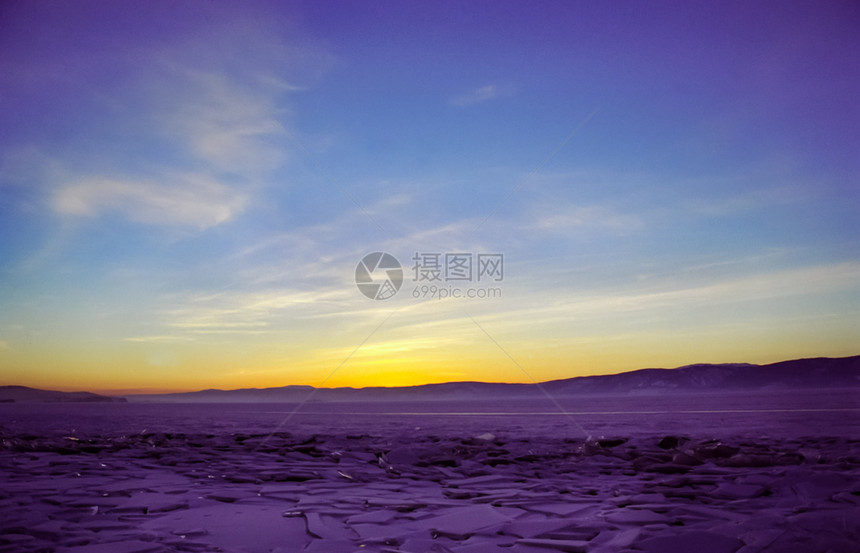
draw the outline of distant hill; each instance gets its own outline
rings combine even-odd
[[[820,358],[792,360],[765,365],[743,364],[699,364],[670,369],[644,369],[612,375],[588,376],[545,382],[540,385],[470,382],[457,382],[405,387],[325,388],[315,389],[309,386],[290,386],[260,389],[217,390],[213,389],[184,393],[127,396],[130,401],[171,402],[304,402],[313,391],[312,402],[354,401],[414,401],[525,398],[543,395],[541,388],[555,397],[589,394],[651,395],[696,392],[860,387],[860,356],[843,358]]]
[[[671,369],[645,369],[613,375],[594,376],[553,381],[544,384],[546,389],[560,395],[598,393],[646,394],[679,391],[794,389],[849,387],[860,387],[860,356],[842,358],[817,358],[792,360],[765,365],[743,364],[697,364]]]
[[[0,403],[36,403],[59,402],[126,402],[125,398],[110,397],[87,392],[66,392],[43,390],[20,386],[0,386]]]

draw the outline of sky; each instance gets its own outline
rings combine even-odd
[[[860,33],[860,7],[854,2],[408,2],[35,1],[0,3],[0,384],[120,393],[282,386],[395,386],[459,380],[529,382],[704,362],[766,363],[801,357],[857,355],[860,342]],[[359,261],[373,252],[389,253],[402,268],[373,265],[357,276]],[[388,281],[397,291],[389,298],[372,297]]]

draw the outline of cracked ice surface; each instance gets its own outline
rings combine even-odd
[[[854,414],[790,423],[783,419],[736,424],[688,425],[685,432],[655,433],[645,420],[646,431],[631,431],[635,421],[614,424],[617,432],[588,442],[558,418],[524,420],[493,416],[463,419],[431,416],[389,419],[375,415],[342,423],[295,420],[288,428],[270,435],[263,419],[236,415],[221,406],[196,406],[195,418],[182,406],[120,406],[3,406],[0,423],[0,552],[62,551],[132,553],[171,551],[208,552],[457,552],[613,552],[618,551],[723,553],[856,551],[860,538],[860,454]],[[170,409],[182,411],[181,423],[167,418]],[[601,417],[583,417],[581,421],[597,428]],[[613,430],[613,422],[603,421],[603,430]],[[78,414],[77,429],[67,428]]]

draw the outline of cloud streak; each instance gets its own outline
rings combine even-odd
[[[191,338],[182,336],[168,335],[152,335],[150,336],[136,336],[124,338],[122,341],[138,343],[171,343],[188,342],[192,340]]]
[[[522,303],[537,304],[543,307],[512,308],[503,312],[491,313],[487,317],[495,320],[516,321],[505,326],[529,326],[537,321],[543,325],[617,317],[622,315],[674,313],[680,310],[701,309],[709,307],[720,307],[731,303],[752,304],[787,298],[834,293],[857,287],[860,280],[860,263],[852,262],[789,269],[741,277],[727,278],[711,283],[683,286],[671,280],[655,286],[653,291],[642,292],[618,290],[604,294],[585,291],[578,295],[575,290],[566,290],[562,296],[556,287],[550,293],[558,298],[546,297],[544,292],[522,296]]]
[[[581,205],[553,206],[545,205],[531,224],[532,230],[555,232],[579,229],[605,229],[621,234],[627,234],[641,230],[645,226],[642,218],[636,215],[620,212],[605,206],[597,205]]]
[[[462,94],[456,95],[450,98],[449,103],[454,106],[459,107],[467,107],[483,103],[503,97],[510,96],[512,92],[509,87],[502,87],[493,84],[486,85]]]
[[[15,179],[34,183],[43,190],[49,209],[64,217],[98,217],[114,214],[145,225],[192,228],[201,231],[236,219],[265,192],[274,171],[283,169],[291,153],[289,95],[318,79],[331,60],[315,43],[296,34],[285,40],[282,27],[252,8],[239,12],[224,6],[209,9],[210,25],[199,25],[190,17],[188,32],[173,31],[157,41],[141,39],[116,42],[111,56],[106,57],[102,51],[72,50],[62,59],[75,71],[57,71],[69,89],[68,103],[79,108],[58,113],[57,128],[69,127],[61,141],[49,134],[25,147],[17,157],[7,153],[6,158],[46,159],[51,162],[15,167]],[[45,75],[31,81],[43,88],[58,86]]]
[[[63,215],[85,217],[94,217],[107,213],[118,213],[137,223],[170,226],[189,226],[202,230],[228,221],[239,215],[247,206],[249,199],[249,191],[225,185],[209,177],[191,174],[166,176],[162,182],[98,177],[83,179],[60,187],[53,196],[52,205],[55,212]]]
[[[158,102],[162,107],[153,115],[167,138],[185,146],[192,157],[204,163],[207,169],[237,171],[256,174],[278,167],[285,159],[285,149],[279,140],[283,140],[287,132],[283,120],[286,112],[278,106],[283,89],[275,84],[251,87],[227,73],[172,67],[167,89],[174,89],[170,95],[159,94]]]

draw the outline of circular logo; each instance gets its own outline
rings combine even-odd
[[[374,252],[363,257],[357,265],[355,273],[355,281],[358,288],[366,297],[376,300],[385,300],[394,296],[402,286],[403,278],[403,270],[397,259],[390,254],[383,252]]]

